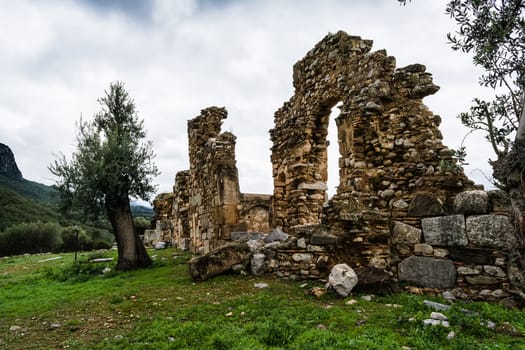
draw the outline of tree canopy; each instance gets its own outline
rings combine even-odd
[[[119,249],[119,268],[127,269],[149,264],[147,254],[135,231],[130,211],[129,198],[134,197],[148,200],[156,189],[151,179],[159,173],[153,161],[154,155],[151,142],[145,142],[146,133],[143,122],[138,116],[134,102],[129,96],[122,82],[111,83],[109,90],[98,101],[101,106],[101,111],[95,115],[92,121],[85,121],[81,119],[78,123],[77,147],[69,162],[63,154],[49,167],[51,172],[58,177],[57,186],[62,198],[62,209],[67,212],[80,211],[88,218],[97,218],[105,211],[112,225]]]

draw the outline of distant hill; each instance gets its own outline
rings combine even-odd
[[[30,198],[23,196],[8,188],[4,185],[0,185],[0,231],[12,225],[27,222],[33,222],[37,221],[48,222],[56,222],[60,220],[60,215],[53,209],[51,205],[42,203]]]
[[[17,193],[22,196],[32,199],[38,202],[42,202],[48,204],[57,204],[59,200],[58,191],[53,187],[42,184],[21,178],[19,179],[0,174],[0,187],[4,187],[9,189]]]
[[[0,174],[16,179],[22,179],[22,174],[19,169],[16,163],[13,152],[11,150],[6,144],[0,143]]]
[[[153,208],[141,205],[134,202],[131,202],[131,211],[133,215],[133,217],[141,217],[150,218],[154,216],[154,212]]]

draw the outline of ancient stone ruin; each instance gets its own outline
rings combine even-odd
[[[176,246],[214,257],[194,264],[192,272],[195,278],[208,278],[222,271],[212,261],[220,260],[225,269],[248,270],[255,274],[269,273],[282,277],[301,279],[326,278],[334,264],[345,263],[357,270],[361,284],[383,282],[408,284],[441,289],[455,288],[458,292],[497,298],[506,296],[524,282],[517,252],[524,246],[514,234],[508,200],[502,191],[484,191],[467,178],[453,156],[453,151],[443,145],[439,129],[440,117],[432,113],[422,102],[423,98],[440,90],[421,63],[397,68],[394,57],[388,56],[385,50],[371,51],[372,41],[340,32],[327,36],[293,66],[294,95],[275,113],[271,135],[274,191],[272,196],[240,193],[235,156],[235,136],[228,132],[221,133],[221,122],[227,115],[225,108],[209,107],[188,123],[190,169],[177,173],[173,193],[161,195],[155,203],[158,237],[169,237]],[[336,119],[339,155],[339,185],[333,198],[327,199],[327,137],[331,111],[336,105],[340,111]]]

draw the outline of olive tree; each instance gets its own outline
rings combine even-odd
[[[111,83],[109,90],[98,101],[102,110],[97,113],[91,121],[80,120],[77,125],[76,148],[69,161],[62,153],[49,167],[50,171],[59,178],[56,185],[61,196],[61,206],[63,210],[81,212],[85,218],[97,218],[103,214],[107,215],[113,229],[118,248],[118,257],[117,270],[127,270],[149,266],[151,261],[136,231],[130,208],[130,197],[148,199],[156,190],[151,179],[159,173],[153,162],[154,156],[151,142],[145,142],[146,133],[143,122],[138,116],[134,102],[129,96],[122,82]]]

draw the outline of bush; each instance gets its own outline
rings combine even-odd
[[[34,222],[32,223],[23,223],[16,225],[10,227],[0,234],[0,256],[23,254],[24,253],[40,253],[52,251],[58,251],[62,245],[62,228],[56,223],[50,223]]]
[[[144,217],[136,217],[135,219],[134,217],[134,222],[135,228],[137,232],[139,235],[143,235],[145,230],[150,229],[151,225],[151,221]]]
[[[71,226],[63,229],[62,236],[63,244],[61,249],[64,251],[83,251],[92,250],[93,246],[93,241],[91,237],[87,234],[85,230],[77,226]],[[78,238],[76,237],[78,232]]]

